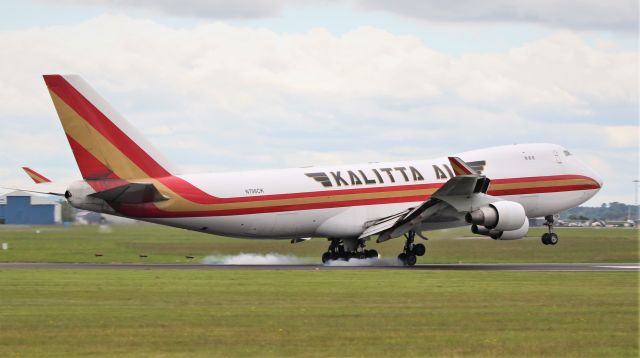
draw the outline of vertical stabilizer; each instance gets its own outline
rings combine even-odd
[[[84,179],[128,179],[169,176],[176,173],[166,160],[154,149],[152,145],[78,75],[43,75],[44,79],[82,175]]]

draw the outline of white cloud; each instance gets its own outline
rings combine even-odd
[[[240,18],[253,18],[268,17],[278,15],[287,3],[294,3],[294,1],[288,0],[236,0],[232,1],[220,0],[186,0],[180,1],[168,0],[62,0],[56,2],[61,3],[84,5],[104,5],[116,8],[133,8],[142,9],[174,16],[181,16],[198,17],[219,19]]]
[[[362,9],[373,10],[383,10],[410,17],[433,21],[460,22],[522,22],[537,23],[559,27],[582,29],[600,29],[636,31],[638,26],[638,2],[634,0],[614,0],[610,1],[590,0],[565,0],[561,1],[551,0],[485,0],[481,1],[465,0],[448,1],[426,0],[419,1],[409,0],[355,0]]]
[[[175,29],[152,21],[105,15],[79,24],[0,33],[0,122],[5,130],[0,136],[3,167],[18,167],[28,157],[44,168],[54,160],[56,166],[69,165],[72,161],[40,73],[80,73],[172,159],[191,168],[245,169],[411,158],[425,158],[494,144],[555,141],[576,148],[597,145],[605,159],[610,149],[605,132],[614,125],[637,125],[638,89],[637,52],[624,51],[608,46],[591,45],[573,32],[559,32],[503,53],[454,56],[435,51],[413,36],[401,36],[373,27],[361,27],[339,36],[322,29],[290,34],[217,23]],[[37,152],[48,151],[37,163]],[[618,116],[612,118],[610,108],[616,108]],[[636,150],[627,145],[619,150]],[[616,143],[631,143],[617,138]]]
[[[423,20],[441,22],[483,22],[534,23],[563,28],[636,31],[638,26],[638,2],[634,0],[613,0],[609,1],[591,0],[517,0],[485,0],[481,1],[465,0],[448,1],[426,0],[419,1],[411,0],[239,0],[232,1],[216,0],[65,0],[57,0],[56,5],[63,3],[74,5],[97,5],[126,10],[132,9],[171,16],[216,19],[242,19],[261,18],[278,16],[286,9],[308,5],[349,4],[356,9],[367,11],[383,11]]]
[[[640,126],[609,126],[604,128],[606,136],[608,141],[608,145],[614,147],[619,147],[638,148],[640,137]]]

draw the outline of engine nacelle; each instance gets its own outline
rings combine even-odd
[[[509,231],[521,229],[527,220],[524,208],[518,203],[510,201],[498,201],[493,203],[472,212],[466,214],[465,219],[468,223],[484,227],[490,230],[503,231]]]
[[[480,235],[488,236],[495,240],[516,240],[524,238],[527,234],[529,229],[529,221],[525,220],[524,224],[517,230],[501,231],[480,226],[476,225],[472,225],[472,233]]]

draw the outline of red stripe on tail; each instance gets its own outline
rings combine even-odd
[[[49,89],[53,92],[85,120],[90,125],[94,128],[149,176],[152,177],[161,177],[170,175],[170,173],[157,162],[120,129],[77,90],[61,75],[43,75],[45,82]],[[80,166],[80,158],[76,157],[76,158]]]
[[[116,179],[119,177],[102,163],[70,136],[67,135],[68,140],[77,162],[79,168],[83,178],[87,180],[100,179]]]

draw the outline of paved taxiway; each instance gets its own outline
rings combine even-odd
[[[239,269],[274,270],[304,270],[323,269],[338,270],[361,269],[401,269],[424,270],[463,270],[486,271],[548,271],[552,272],[563,271],[567,272],[580,271],[631,271],[640,272],[640,264],[634,263],[625,264],[563,263],[528,263],[506,264],[420,264],[413,267],[408,267],[388,265],[351,265],[347,266],[341,265],[326,265],[306,264],[284,265],[236,265],[190,264],[153,264],[95,263],[0,263],[0,269],[140,269],[144,270],[163,269],[192,270]]]

